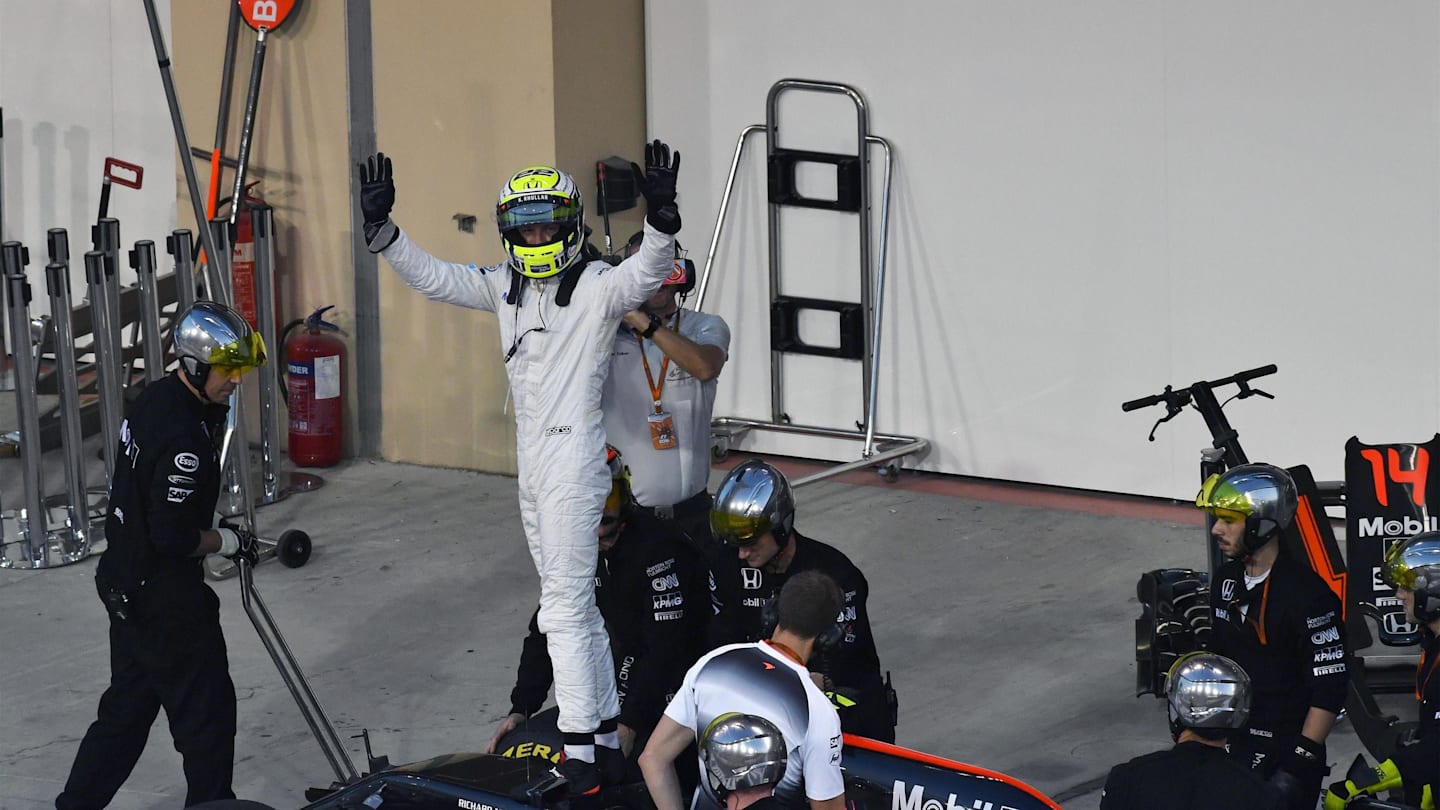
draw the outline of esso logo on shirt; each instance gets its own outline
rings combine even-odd
[[[189,473],[197,471],[200,463],[197,454],[186,452],[178,453],[174,458],[174,466],[180,471]]]

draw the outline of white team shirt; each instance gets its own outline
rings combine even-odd
[[[804,799],[825,800],[844,794],[841,726],[835,708],[814,683],[806,669],[766,642],[722,646],[700,659],[687,673],[664,715],[701,735],[718,716],[736,712],[760,716],[776,725],[785,737],[788,753],[787,772],[775,791],[778,798],[793,804],[804,804]],[[701,763],[701,777],[696,806],[721,805],[709,785]]]
[[[660,404],[673,420],[677,444],[674,449],[658,450],[653,446],[648,418],[655,410],[635,334],[622,320],[612,348],[609,374],[602,393],[603,422],[608,442],[618,448],[631,474],[633,494],[642,506],[670,506],[695,495],[707,487],[710,469],[710,427],[718,379],[702,382],[671,360],[666,369]],[[730,331],[724,320],[717,315],[681,308],[678,333],[700,345],[717,346],[728,355]],[[654,381],[658,384],[666,356],[652,340],[644,340],[644,349]],[[673,324],[673,317],[665,319],[667,328]]]

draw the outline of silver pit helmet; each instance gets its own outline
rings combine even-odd
[[[1212,476],[1204,482],[1195,502],[1197,507],[1221,519],[1244,522],[1245,530],[1242,545],[1246,554],[1253,553],[1292,522],[1298,507],[1298,492],[1293,480],[1285,470],[1270,464],[1256,463],[1236,466]]]
[[[538,279],[554,276],[575,264],[582,256],[585,241],[583,207],[579,188],[569,174],[549,166],[532,166],[521,170],[509,178],[500,191],[496,206],[496,223],[512,269],[525,276]],[[544,244],[528,245],[519,230],[526,225],[558,225],[556,235]]]
[[[1386,555],[1381,572],[1382,577],[1387,585],[1412,591],[1414,595],[1414,617],[1424,624],[1440,618],[1440,532],[1431,531],[1418,534],[1394,545]]]
[[[732,546],[748,545],[767,532],[772,532],[779,546],[784,547],[792,533],[795,514],[794,498],[790,483],[780,471],[764,461],[752,459],[737,466],[726,476],[716,491],[711,512],[711,528],[716,538]]]
[[[200,301],[180,315],[173,330],[173,347],[181,371],[196,390],[203,392],[210,367],[217,367],[226,373],[245,373],[264,364],[268,356],[263,339],[236,310],[217,302]]]
[[[782,732],[771,722],[758,716],[731,712],[717,717],[706,729],[700,742],[699,753],[711,786],[717,793],[732,792],[739,789],[778,784],[785,774],[788,760],[788,748]]]
[[[1226,730],[1243,728],[1248,720],[1253,692],[1250,678],[1240,665],[1228,658],[1213,653],[1196,651],[1182,656],[1170,668],[1166,679],[1167,712],[1172,733],[1178,735],[1182,729],[1213,729]]]

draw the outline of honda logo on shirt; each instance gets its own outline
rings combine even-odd
[[[745,567],[741,570],[743,588],[749,590],[758,589],[762,587],[763,579],[763,574],[761,569]]]

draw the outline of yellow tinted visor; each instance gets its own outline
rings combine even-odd
[[[733,546],[743,546],[751,544],[759,537],[772,529],[771,522],[767,516],[754,516],[738,515],[718,510],[711,510],[711,528],[716,537]]]
[[[207,360],[208,364],[227,376],[246,373],[264,364],[267,358],[266,348],[260,333],[251,331],[247,336],[212,350]]]
[[[1385,583],[1391,587],[1415,590],[1416,572],[1405,561],[1404,548],[1407,544],[1403,541],[1394,543],[1387,553],[1381,569],[1381,576]]]
[[[1222,475],[1213,473],[1204,483],[1194,503],[1197,507],[1226,521],[1242,522],[1252,513],[1252,505],[1247,497],[1228,483],[1221,483]]]

